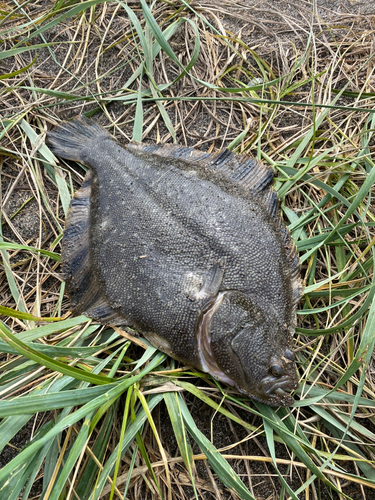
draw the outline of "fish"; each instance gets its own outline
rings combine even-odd
[[[122,145],[95,121],[80,117],[63,122],[47,134],[47,145],[57,157],[82,163],[89,168],[82,185],[71,200],[62,241],[62,269],[73,312],[86,315],[105,325],[132,327],[158,349],[187,365],[207,373],[253,399],[271,406],[291,406],[295,400],[290,393],[299,387],[293,345],[293,335],[296,325],[296,309],[303,293],[299,257],[293,240],[280,215],[278,199],[272,186],[274,174],[272,169],[247,155],[238,155],[226,150],[210,153],[176,145],[147,144],[132,142]]]

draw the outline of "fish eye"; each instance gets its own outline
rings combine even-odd
[[[277,364],[273,364],[270,369],[272,375],[276,377],[281,377],[284,373],[283,367],[281,365]]]
[[[294,353],[288,349],[286,349],[284,354],[287,359],[291,361],[294,361]]]

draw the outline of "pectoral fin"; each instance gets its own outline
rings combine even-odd
[[[225,269],[225,265],[226,263],[225,259],[219,259],[208,271],[203,286],[199,293],[202,299],[203,297],[211,298],[216,297],[218,293],[223,280]]]

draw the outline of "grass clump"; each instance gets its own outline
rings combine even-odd
[[[0,165],[1,188],[0,352],[0,448],[3,456],[0,472],[0,497],[53,499],[146,498],[268,498],[370,498],[375,485],[374,456],[374,271],[374,167],[375,95],[372,44],[373,28],[359,15],[350,27],[343,17],[340,27],[322,24],[320,16],[310,17],[307,26],[291,17],[293,28],[288,40],[276,36],[269,40],[262,29],[270,19],[259,20],[254,37],[232,21],[248,15],[225,2],[215,9],[196,10],[187,2],[109,2],[97,1],[42,2],[2,5],[0,11],[3,73],[0,80],[2,101]],[[249,400],[205,375],[177,365],[146,342],[119,328],[103,328],[84,316],[71,317],[59,266],[61,237],[70,198],[85,174],[77,165],[57,162],[43,141],[49,125],[81,113],[94,117],[122,140],[176,142],[210,151],[226,147],[238,152],[248,152],[274,167],[282,211],[300,253],[305,289],[295,341],[301,383],[293,408],[276,410]],[[270,20],[283,27],[281,17]],[[27,439],[18,441],[23,428]]]

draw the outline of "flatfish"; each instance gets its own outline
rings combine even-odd
[[[299,259],[292,239],[279,214],[277,196],[272,188],[273,170],[245,155],[236,155],[226,150],[211,154],[181,146],[132,143],[122,146],[98,124],[82,116],[70,122],[62,122],[46,137],[51,151],[62,158],[78,161],[89,167],[85,180],[71,202],[62,243],[63,272],[74,312],[84,314],[104,324],[131,326],[159,349],[176,359],[205,372],[259,401],[274,406],[288,406],[294,402],[290,392],[298,386],[291,338],[296,324],[296,308],[302,293]]]

